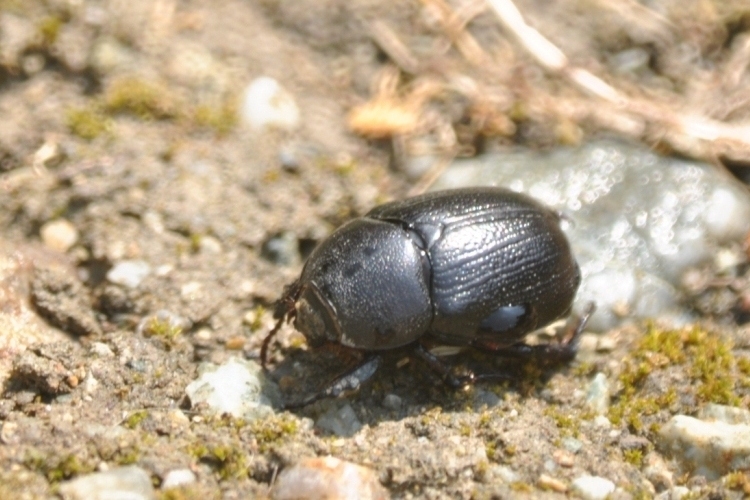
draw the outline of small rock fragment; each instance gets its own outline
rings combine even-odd
[[[364,467],[332,457],[302,459],[299,463],[283,470],[279,475],[271,491],[271,499],[276,500],[384,500],[390,498],[386,489],[381,485],[373,471]]]
[[[61,361],[70,356],[69,349],[73,349],[73,344],[60,343],[47,346],[39,346],[28,350],[24,352],[14,360],[12,376],[25,387],[31,388],[43,394],[54,396],[71,392],[77,385],[79,379],[85,376],[85,372],[78,373],[67,368]]]
[[[710,480],[714,480],[733,470],[745,470],[750,468],[750,424],[729,424],[719,421],[705,421],[684,415],[676,415],[662,427],[658,435],[658,444],[693,471],[697,475],[701,475]]]
[[[674,486],[674,478],[672,473],[662,457],[656,453],[649,453],[646,458],[645,463],[644,474],[648,480],[652,483],[657,492],[668,490]]]
[[[572,490],[585,500],[604,500],[609,495],[615,491],[615,486],[613,482],[605,478],[596,476],[584,475],[575,479],[572,484]]]
[[[678,486],[662,492],[655,497],[655,500],[680,500],[684,497],[690,493],[690,489],[684,486]]]
[[[549,476],[545,474],[541,474],[538,479],[538,485],[543,489],[549,490],[557,492],[562,493],[566,492],[568,488],[566,484],[562,480]]]
[[[113,469],[109,471],[85,475],[60,485],[60,492],[64,500],[108,500],[117,499],[140,500],[151,500],[155,498],[155,494],[149,474],[138,466],[129,466]]]
[[[68,251],[78,240],[78,232],[74,225],[65,219],[58,219],[45,223],[40,230],[40,235],[43,242],[50,249],[64,253]]]
[[[91,310],[87,292],[79,281],[64,270],[53,268],[36,268],[34,275],[31,290],[32,302],[41,316],[54,326],[68,333],[75,335],[94,335],[102,333],[100,327]]]
[[[701,408],[697,416],[699,418],[703,420],[712,420],[724,422],[730,424],[750,424],[750,410],[742,408],[716,404],[708,404]]]
[[[123,260],[114,265],[106,274],[106,279],[112,283],[133,289],[137,288],[142,281],[151,273],[151,267],[147,262],[139,260]]]
[[[396,411],[400,409],[402,405],[402,400],[397,394],[390,394],[386,395],[383,401],[383,406],[388,409]]]
[[[189,469],[177,469],[168,472],[164,477],[161,487],[162,490],[178,487],[194,483],[197,479],[194,473]]]
[[[185,390],[193,407],[203,402],[214,412],[220,414],[229,414],[235,417],[251,420],[273,415],[272,401],[279,401],[278,391],[264,375],[261,366],[253,361],[247,361],[237,358],[230,358],[227,362],[219,366],[208,364],[203,364],[199,370],[201,374],[199,378],[190,383]]]
[[[330,432],[338,436],[348,437],[354,435],[363,427],[351,406],[347,403],[340,408],[333,407],[330,409],[317,420],[315,426],[320,429]]]
[[[243,103],[241,113],[245,122],[255,129],[277,128],[284,130],[293,130],[299,125],[300,113],[293,96],[280,85],[276,80],[264,76],[253,80],[244,91]]]

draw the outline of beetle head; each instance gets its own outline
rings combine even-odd
[[[262,367],[266,369],[268,350],[270,343],[285,321],[294,321],[295,328],[303,334],[311,347],[317,347],[328,341],[337,341],[339,337],[340,327],[333,307],[315,284],[310,282],[302,283],[298,280],[286,287],[281,297],[274,305],[274,317],[278,322],[265,338],[262,345],[260,354]]]

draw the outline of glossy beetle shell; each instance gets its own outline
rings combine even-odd
[[[293,284],[282,299],[286,305],[277,310],[277,318],[289,314],[295,318],[295,325],[313,346],[328,341],[363,350],[385,350],[407,345],[424,336],[451,345],[483,345],[497,347],[514,344],[531,331],[544,326],[568,313],[580,282],[580,273],[560,224],[558,214],[527,196],[500,188],[469,188],[427,194],[383,205],[341,227],[318,246],[309,258],[298,281]]]

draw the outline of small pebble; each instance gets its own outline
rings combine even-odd
[[[64,500],[109,500],[116,499],[139,500],[153,500],[155,495],[150,476],[144,469],[136,466],[118,467],[105,472],[84,475],[60,485],[59,490]]]
[[[516,482],[520,480],[519,474],[509,467],[504,465],[499,465],[491,467],[492,475],[500,479],[502,483],[510,484]]]
[[[281,472],[271,490],[270,497],[274,500],[341,500],[386,500],[390,497],[387,491],[380,483],[375,473],[370,469],[329,456],[320,458],[306,458]]]
[[[83,386],[85,393],[89,394],[93,394],[98,388],[100,384],[98,380],[94,376],[90,370],[86,375],[83,382]]]
[[[750,463],[750,424],[730,424],[719,421],[705,421],[684,415],[676,415],[662,427],[658,435],[658,445],[677,459],[697,475],[701,475],[710,480],[714,480],[733,470],[741,470],[747,468]]]
[[[573,491],[585,500],[602,500],[606,499],[608,495],[612,494],[615,490],[615,486],[613,482],[605,478],[595,476],[586,475],[578,477],[574,480],[571,486]]]
[[[573,454],[577,453],[583,448],[583,443],[579,440],[575,438],[571,437],[567,437],[563,439],[562,444],[564,449]]]
[[[262,248],[262,256],[273,263],[286,266],[293,266],[299,263],[301,259],[299,252],[299,245],[297,237],[292,231],[286,231],[271,238],[265,242]]]
[[[296,103],[294,97],[272,78],[263,76],[252,81],[245,89],[241,113],[243,120],[253,128],[259,129],[275,128],[285,130],[293,130],[299,125],[300,113]]]
[[[114,265],[107,273],[106,277],[109,282],[129,288],[133,289],[137,288],[140,284],[151,272],[151,267],[147,262],[139,260],[123,260]]]
[[[540,488],[557,492],[562,493],[567,492],[568,486],[562,480],[549,476],[545,474],[541,474],[538,479],[538,484]]]
[[[16,422],[9,421],[3,423],[0,429],[0,441],[4,444],[14,444],[19,441],[17,432],[19,424]]]
[[[606,429],[611,427],[611,422],[606,416],[602,415],[599,415],[594,418],[594,424],[596,427]]]
[[[316,421],[315,426],[320,429],[327,431],[338,436],[350,437],[357,433],[363,427],[350,404],[346,403],[340,408],[332,407]]]
[[[67,252],[78,240],[79,236],[77,229],[72,223],[64,219],[58,219],[45,223],[40,230],[40,235],[43,242],[50,249],[63,253]]]
[[[652,452],[647,455],[645,462],[644,474],[658,492],[670,489],[674,486],[674,478],[673,474],[662,457],[658,454]]]
[[[178,487],[194,483],[197,479],[194,473],[189,469],[177,469],[168,472],[164,477],[161,487],[162,490]]]
[[[92,342],[88,351],[93,355],[100,357],[113,357],[114,353],[110,347],[106,344],[101,342]]]
[[[680,500],[684,497],[690,493],[690,489],[686,487],[682,486],[678,486],[662,492],[655,497],[655,500]]]
[[[395,394],[389,394],[385,396],[383,402],[383,406],[388,409],[396,411],[400,409],[402,405],[402,399]]]
[[[639,47],[634,47],[616,53],[610,57],[610,64],[616,72],[624,74],[627,73],[636,73],[643,70],[648,69],[648,65],[650,60],[650,55],[647,50]]]
[[[572,467],[575,462],[575,458],[573,454],[566,450],[562,450],[558,449],[553,452],[553,458],[555,462],[562,467]]]
[[[604,373],[599,372],[595,376],[591,383],[589,385],[586,400],[586,405],[598,415],[602,415],[606,413],[609,407],[610,397],[609,381]]]

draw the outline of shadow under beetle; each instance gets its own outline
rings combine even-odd
[[[511,377],[501,374],[455,376],[445,364],[428,350],[425,343],[455,346],[468,346],[506,356],[532,358],[548,363],[569,362],[577,352],[579,336],[594,309],[593,302],[574,326],[573,334],[562,343],[531,346],[521,342],[527,334],[569,314],[580,280],[580,271],[560,224],[560,215],[527,196],[503,188],[468,188],[431,193],[378,206],[362,217],[345,224],[317,246],[308,259],[298,280],[287,286],[274,308],[275,327],[263,341],[260,358],[265,369],[270,342],[285,321],[292,321],[313,349],[327,343],[364,352],[364,361],[320,391],[286,407],[300,407],[327,396],[339,396],[356,390],[377,371],[382,359],[378,352],[407,346],[454,388],[479,380]]]

